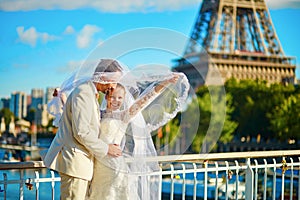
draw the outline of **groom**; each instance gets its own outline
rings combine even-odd
[[[64,110],[60,121],[58,131],[49,148],[47,153],[43,159],[45,166],[58,172],[59,172],[61,179],[61,199],[66,200],[81,200],[85,198],[88,187],[88,183],[92,178],[93,173],[94,157],[101,158],[107,155],[116,157],[122,154],[119,146],[112,144],[107,144],[99,139],[100,116],[98,100],[95,98],[99,91],[105,93],[115,88],[119,77],[113,76],[105,76],[105,74],[115,74],[111,72],[122,72],[122,68],[117,61],[109,59],[102,59],[98,65],[93,76],[92,80],[87,81],[75,88],[69,96],[64,106]],[[107,79],[103,81],[103,75]]]

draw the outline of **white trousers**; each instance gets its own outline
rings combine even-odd
[[[83,179],[78,178],[66,175],[67,174],[60,173],[61,181],[61,188],[60,186],[61,192],[60,190],[61,195],[60,199],[63,200],[84,200],[87,192],[88,186],[88,181]]]

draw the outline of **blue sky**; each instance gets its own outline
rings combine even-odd
[[[97,44],[105,42],[109,39],[128,31],[150,27],[156,27],[170,30],[189,37],[198,14],[201,0],[166,0],[162,1],[156,0],[149,1],[137,0],[110,1],[100,0],[96,1],[90,0],[76,0],[72,1],[62,0],[43,1],[39,0],[0,0],[0,97],[9,97],[13,91],[22,91],[29,94],[32,88],[58,87],[63,81],[95,48]],[[267,0],[272,20],[284,51],[286,55],[296,57],[298,66],[300,58],[300,41],[299,37],[300,29],[300,0]],[[178,57],[172,53],[162,51],[161,53],[153,52],[149,50],[147,54],[136,52],[130,56],[124,57],[120,60],[130,67],[149,62],[160,63],[166,65],[172,65],[171,60]],[[134,36],[127,41],[113,47],[117,49],[124,48],[135,40]],[[178,42],[176,52],[183,53],[186,43]],[[297,78],[300,79],[300,71],[298,67],[296,73]]]

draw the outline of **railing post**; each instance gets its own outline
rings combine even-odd
[[[52,171],[50,171],[52,180],[51,182],[52,190],[52,200],[56,199],[55,198],[55,176],[54,171],[50,170]]]
[[[300,200],[300,169],[299,167],[298,174],[298,200]],[[298,162],[300,162],[300,157],[298,157]]]
[[[255,165],[255,172],[254,187],[254,200],[257,200],[258,188],[258,163],[256,159],[254,159]]]
[[[273,170],[273,191],[272,189],[273,193],[272,196],[273,198],[271,199],[275,200],[276,198],[276,161],[274,158],[273,161],[274,165]]]
[[[193,163],[194,173],[194,187],[193,196],[193,200],[196,200],[197,198],[197,170],[196,172],[197,168],[195,163]]]
[[[263,196],[263,200],[266,200],[267,196],[266,197],[267,193],[267,172],[268,168],[267,167],[267,162],[265,158],[264,161],[265,166],[264,171],[264,189]]]
[[[162,166],[160,165],[159,177],[159,181],[158,196],[158,200],[161,200],[162,198]]]
[[[294,171],[293,167],[294,167],[293,159],[291,158],[290,157],[291,163],[291,171],[290,186],[290,200],[293,200],[293,183],[294,175]]]
[[[238,200],[239,192],[239,164],[237,160],[235,160],[236,168],[236,188],[235,199]]]
[[[170,200],[173,200],[174,198],[174,168],[173,164],[170,164],[171,174],[171,185],[170,196]]]
[[[208,174],[207,169],[208,165],[208,161],[204,161],[203,165],[204,165],[205,170],[204,175],[204,200],[207,200],[207,196],[208,186],[207,187],[208,183]]]
[[[245,179],[246,184],[245,195],[245,199],[249,200],[253,200],[253,182],[254,178],[253,175],[253,171],[251,167],[251,163],[250,158],[247,158],[247,162],[246,177],[246,181]]]
[[[186,190],[186,177],[185,164],[181,164],[183,171],[182,177],[183,177],[182,192],[182,200],[185,200]]]
[[[4,185],[4,200],[6,200],[7,196],[7,174],[5,173],[3,173]]]
[[[282,158],[282,163],[281,170],[282,174],[281,189],[281,200],[284,200],[284,190],[285,184],[284,186],[285,178],[285,166],[284,166],[286,163],[285,157]]]
[[[228,190],[229,185],[228,187],[229,181],[229,169],[230,171],[228,161],[225,161],[226,167],[226,177],[225,181],[226,179],[225,187],[226,185],[225,190],[225,200],[228,200],[229,193]]]
[[[219,190],[218,185],[218,175],[219,177],[218,172],[218,164],[219,163],[215,162],[215,167],[216,169],[215,174],[216,172],[215,186],[215,200],[218,200],[218,188]]]
[[[40,199],[39,198],[39,180],[40,182],[39,177],[39,172],[37,171],[35,171],[35,176],[36,176],[35,180],[36,190],[36,200]]]
[[[22,168],[20,171],[20,186],[19,190],[20,200],[23,200],[24,196],[24,184],[23,186],[24,182],[23,184],[24,172],[24,171]]]

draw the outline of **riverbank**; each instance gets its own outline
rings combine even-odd
[[[11,137],[0,137],[1,144],[0,153],[0,161],[11,162],[21,161],[40,160],[39,151],[43,149],[47,149],[50,145],[55,135],[51,134],[37,134],[36,138],[33,142],[30,134],[22,134],[22,136],[18,138],[11,139],[7,139]],[[32,146],[33,143],[36,144]]]

